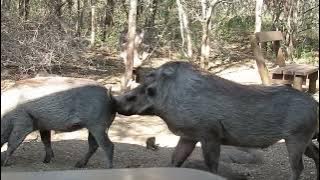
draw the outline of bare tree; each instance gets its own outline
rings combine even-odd
[[[150,11],[152,12],[150,13],[151,15],[146,18],[144,27],[148,29],[153,28],[153,27],[155,23],[155,19],[157,11],[158,5],[158,0],[153,0],[151,4]]]
[[[68,1],[63,2],[62,0],[57,0],[55,1],[49,1],[51,2],[51,6],[54,6],[50,9],[54,10],[54,14],[57,18],[57,22],[56,22],[58,26],[58,28],[61,32],[63,29],[63,16],[62,18],[63,14],[63,10],[62,12],[63,7],[67,2]]]
[[[208,67],[210,52],[210,46],[209,33],[211,29],[211,19],[214,13],[214,11],[217,5],[222,2],[229,3],[231,3],[231,1],[225,1],[213,0],[209,2],[208,0],[201,0],[202,12],[202,20],[201,18],[202,30],[201,49],[200,66],[205,69]]]
[[[127,90],[130,88],[130,84],[128,83],[132,82],[133,76],[133,66],[135,46],[136,30],[136,25],[137,9],[137,5],[138,1],[136,0],[130,0],[130,6],[128,19],[128,23],[127,50],[127,57],[125,63],[125,72],[123,81],[122,86],[122,90]]]
[[[113,0],[106,0],[105,10],[104,25],[102,35],[102,40],[105,41],[106,41],[108,29],[112,27],[114,22],[113,21],[113,16],[115,4],[115,1]]]
[[[261,30],[262,18],[262,14],[263,0],[256,0],[255,16],[255,32],[260,32]]]
[[[20,17],[23,17],[25,21],[26,19],[27,21],[29,14],[29,8],[30,10],[29,0],[19,0],[19,13]]]
[[[91,0],[91,35],[90,42],[91,46],[93,46],[95,42],[95,34],[96,24],[95,9],[95,4],[94,0]]]
[[[184,0],[176,0],[177,5],[178,9],[179,18],[180,24],[180,29],[182,41],[182,50],[183,50],[185,42],[186,39],[187,47],[187,56],[188,58],[192,58],[193,53],[192,48],[192,41],[189,27],[188,23],[189,25],[188,17],[185,10],[184,11],[183,3],[184,5]]]
[[[81,16],[82,12],[81,14],[81,1],[79,0],[77,0],[77,17],[76,32],[76,36],[80,37],[81,35],[81,25],[82,21]]]
[[[86,13],[89,6],[89,4],[88,0],[83,0],[83,4],[81,12],[80,11],[81,7],[80,9],[80,0],[79,0],[78,9],[78,28],[79,28],[77,33],[80,38],[81,34],[81,31],[84,27],[84,18]]]
[[[67,2],[69,13],[71,16],[72,14],[72,8],[74,4],[73,0],[66,0]]]

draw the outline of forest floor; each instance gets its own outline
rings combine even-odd
[[[165,167],[170,161],[170,157],[179,138],[172,134],[168,129],[165,123],[159,117],[145,116],[131,116],[129,117],[118,115],[108,132],[111,139],[115,144],[114,163],[114,168],[160,167]],[[55,156],[51,163],[47,164],[41,163],[44,156],[44,149],[37,132],[30,134],[14,154],[7,167],[1,167],[1,172],[18,171],[42,171],[76,169],[72,166],[86,153],[88,147],[87,142],[87,131],[84,130],[67,133],[53,133],[52,139]],[[233,177],[232,179],[238,179],[244,175],[249,179],[262,180],[280,180],[289,178],[290,171],[287,152],[284,142],[280,142],[266,149],[246,152],[233,147],[223,146],[219,170],[219,174]],[[86,58],[87,66],[69,66],[60,67],[58,75],[76,77],[84,77],[94,79],[102,83],[108,87],[112,87],[113,91],[119,91],[120,83],[120,76],[123,71],[123,66],[117,57],[106,55],[104,51],[98,50],[93,51],[89,51],[83,54]],[[248,48],[236,44],[227,49],[229,55],[210,64],[210,71],[222,77],[239,83],[248,84],[260,84],[261,82],[255,63]],[[184,165],[184,167],[206,170],[201,153],[199,144],[194,152]],[[311,159],[304,157],[304,162],[305,168],[302,174],[302,180],[309,180],[316,179],[316,170],[314,162]],[[86,168],[91,169],[104,168],[105,158],[103,151],[99,148],[98,150],[90,160]],[[5,89],[14,83],[15,78],[10,70],[1,73],[1,90]],[[145,148],[145,142],[148,137],[156,137],[156,142],[159,146],[159,150],[153,151]],[[169,60],[162,58],[152,58],[152,66],[157,66]],[[319,101],[319,89],[313,96]],[[4,146],[1,151],[5,150]]]

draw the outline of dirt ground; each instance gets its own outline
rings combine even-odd
[[[164,167],[168,165],[173,150],[179,138],[172,134],[160,118],[148,116],[132,116],[128,117],[118,115],[109,131],[109,135],[111,139],[115,144],[114,163],[114,168],[160,167]],[[25,141],[17,150],[13,155],[8,167],[1,167],[1,172],[18,171],[43,171],[76,169],[72,166],[86,153],[88,147],[87,142],[87,130],[81,130],[76,132],[66,133],[53,133],[53,149],[56,157],[48,164],[41,163],[44,157],[44,149],[37,132],[30,134]],[[230,179],[240,179],[245,175],[248,179],[263,180],[280,180],[289,178],[290,172],[287,151],[283,142],[280,142],[264,150],[254,150],[247,152],[232,147],[224,146],[222,151],[219,170],[219,174],[230,177]],[[211,64],[211,70],[218,75],[231,80],[246,84],[255,84],[260,83],[260,79],[257,70],[253,61],[244,61],[225,64]],[[109,71],[105,71],[89,76],[94,79],[117,91],[119,87],[120,80],[114,76],[108,76]],[[192,155],[183,166],[202,170],[207,170],[205,166],[202,157],[199,144]],[[314,162],[305,156],[303,160],[305,168],[302,174],[302,180],[311,180],[316,179],[316,170]],[[104,168],[105,158],[103,151],[99,148],[98,150],[90,160],[86,168],[91,169],[99,169]],[[159,146],[159,150],[153,151],[145,148],[145,142],[148,137],[156,137],[156,142]],[[1,90],[14,82],[2,77],[1,84]],[[63,74],[61,75],[89,77],[85,74],[78,73],[72,74]],[[319,97],[319,91],[314,96],[318,101]]]

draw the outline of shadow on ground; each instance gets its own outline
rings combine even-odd
[[[262,151],[253,151],[249,153],[240,149],[227,146],[223,146],[218,174],[232,179],[245,179],[244,177],[251,179],[286,179],[289,175],[288,164],[287,159],[278,158],[279,155],[283,156],[284,144],[277,144],[275,148],[269,149]],[[86,140],[64,140],[53,142],[53,148],[55,156],[51,163],[47,164],[42,163],[44,152],[43,144],[40,142],[24,142],[15,152],[9,162],[9,166],[5,167],[1,167],[1,172],[18,171],[36,171],[67,170],[74,169],[74,164],[86,153],[88,146]],[[170,158],[174,148],[161,147],[156,151],[148,150],[143,146],[125,143],[115,143],[114,162],[114,168],[132,168],[155,167],[167,167]],[[193,153],[185,163],[183,167],[208,171],[203,161],[201,154],[201,150],[198,146]],[[100,169],[105,167],[105,156],[100,147],[89,161],[86,169]],[[315,178],[315,167],[310,162],[305,160],[305,167],[303,179],[311,179]],[[274,165],[265,169],[263,168],[271,163]]]

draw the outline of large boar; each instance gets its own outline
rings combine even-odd
[[[290,87],[284,86],[273,86],[269,87],[253,85],[243,85],[200,71],[194,66],[185,62],[170,62],[163,65],[146,76],[144,82],[138,87],[115,98],[117,103],[117,112],[124,115],[157,115],[165,121],[171,131],[181,137],[172,156],[172,166],[180,167],[193,150],[197,142],[201,142],[205,162],[212,172],[217,172],[220,153],[220,145],[228,145],[255,148],[265,148],[285,138],[292,172],[291,180],[297,180],[303,169],[302,154],[306,155],[314,160],[319,172],[319,150],[312,142],[312,138],[318,131],[318,103],[311,97]]]

